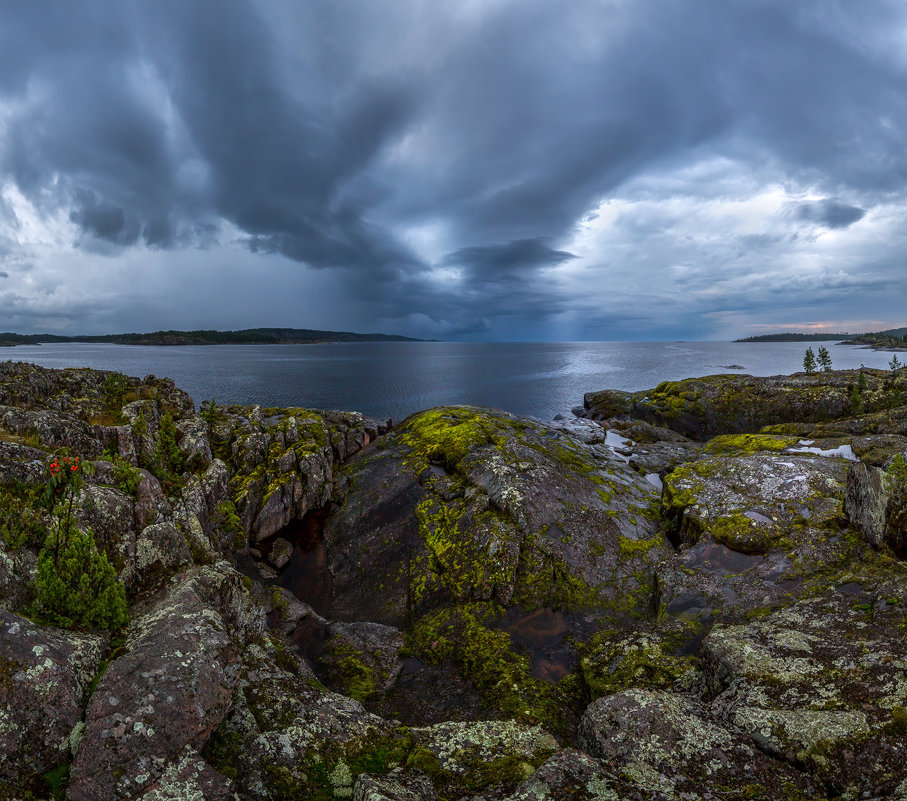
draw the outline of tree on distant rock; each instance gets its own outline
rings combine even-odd
[[[832,370],[832,360],[827,348],[824,346],[819,346],[818,351],[817,359],[819,367],[821,367],[822,371],[828,372]]]
[[[815,373],[817,368],[817,363],[815,355],[811,347],[806,349],[805,355],[803,361],[804,370],[808,376]]]

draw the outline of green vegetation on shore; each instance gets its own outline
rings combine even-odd
[[[22,335],[14,333],[0,333],[0,346],[9,346],[48,343],[71,342],[106,343],[136,345],[163,345],[168,346],[185,345],[242,344],[308,344],[334,342],[362,342],[423,341],[399,335],[371,334],[286,328],[255,328],[234,331],[200,330],[187,331],[171,330],[146,333],[133,333],[102,335],[68,336],[45,334]]]
[[[734,340],[736,342],[787,342],[810,341],[838,341],[851,339],[854,335],[847,333],[811,333],[784,332],[780,333],[765,334],[747,337]]]

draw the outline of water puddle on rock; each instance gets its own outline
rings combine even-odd
[[[702,569],[722,575],[727,575],[743,573],[756,565],[763,559],[763,555],[752,555],[740,553],[716,542],[705,542],[697,544],[684,555],[684,562],[687,567],[694,569]]]
[[[329,513],[329,505],[321,509],[309,511],[302,519],[293,520],[276,535],[289,541],[293,546],[293,552],[289,562],[280,576],[278,583],[304,602],[309,604],[319,615],[327,615],[331,599],[332,585],[327,553],[323,538],[324,523]]]
[[[578,639],[585,639],[595,628],[594,624],[583,615],[546,608],[527,611],[519,607],[513,607],[493,626],[510,634],[514,643],[528,652],[530,659],[530,672],[533,676],[555,684],[566,675],[576,669],[578,662],[575,651],[567,636],[572,635]]]

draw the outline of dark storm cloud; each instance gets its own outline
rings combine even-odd
[[[513,240],[506,244],[486,246],[474,246],[460,249],[447,255],[441,260],[441,264],[447,266],[457,265],[466,268],[470,273],[474,281],[485,283],[511,279],[526,279],[535,271],[545,267],[562,263],[576,258],[575,254],[564,251],[552,249],[543,238]]]
[[[807,202],[798,203],[795,207],[796,217],[801,220],[818,224],[831,229],[842,229],[846,228],[862,219],[866,213],[864,209],[838,202],[832,199],[826,199],[821,201]]]
[[[0,36],[0,173],[41,213],[71,221],[79,249],[117,259],[132,248],[239,247],[331,273],[345,286],[352,305],[391,325],[420,314],[439,330],[464,333],[526,330],[558,316],[598,314],[587,283],[556,281],[548,268],[581,264],[580,251],[563,243],[592,209],[636,180],[653,179],[636,197],[653,202],[676,193],[692,199],[740,190],[695,177],[659,181],[658,177],[711,157],[733,164],[755,184],[787,182],[828,198],[795,204],[790,218],[822,229],[859,230],[868,208],[900,201],[907,173],[902,133],[907,127],[907,84],[898,35],[906,23],[900,3],[754,2],[581,0],[565,5],[536,0],[490,3],[222,1],[86,2],[75,4],[30,1],[5,12]],[[608,285],[637,281],[644,261],[651,286],[687,246],[628,216],[619,227],[636,245],[591,260]],[[796,241],[781,219],[776,230],[729,236],[721,248],[779,253]],[[648,308],[625,309],[615,318],[632,327],[649,318]],[[721,275],[723,250],[700,259]],[[15,215],[4,198],[0,213],[13,225]],[[419,240],[422,229],[436,230],[436,241]],[[677,211],[672,230],[683,227],[685,213]],[[199,298],[186,296],[187,318]],[[880,262],[878,281],[892,268]]]

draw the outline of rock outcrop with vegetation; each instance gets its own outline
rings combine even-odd
[[[778,377],[716,376],[666,383],[646,393],[590,392],[579,417],[543,423],[480,407],[448,407],[420,412],[396,427],[349,412],[195,404],[169,380],[79,369],[55,370],[0,362],[0,799],[181,799],[415,801],[590,801],[907,798],[907,415],[898,372],[848,371]]]

